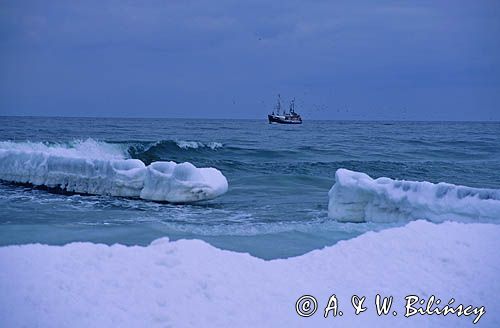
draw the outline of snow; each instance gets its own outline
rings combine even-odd
[[[467,222],[491,222],[500,218],[500,190],[474,188],[444,183],[433,184],[429,182],[401,181],[383,177],[374,180],[365,173],[351,171],[344,169],[337,169],[335,177],[336,181],[329,193],[329,217],[344,222],[362,222],[371,221],[378,222],[405,221],[419,219],[424,219],[436,222],[451,220]]]
[[[486,307],[477,327],[500,327],[500,286],[498,279],[500,268],[500,226],[489,224],[447,222],[440,224],[419,220],[402,227],[367,233],[356,238],[294,258],[266,261],[244,254],[217,249],[199,240],[184,240],[169,242],[166,238],[157,240],[147,247],[77,243],[62,246],[32,245],[0,247],[0,327],[111,327],[283,327],[340,326],[344,327],[373,326],[420,327],[425,326],[448,327],[471,327],[475,316],[421,316],[404,317],[404,296],[414,294],[427,299],[433,294],[445,303],[452,297],[459,303]],[[320,309],[310,318],[299,317],[295,312],[295,301],[303,294],[315,295]],[[393,308],[399,314],[379,317],[375,314],[374,298],[377,293],[395,298]],[[322,314],[332,293],[337,296],[343,316],[323,318]],[[367,311],[355,317],[350,301],[353,294],[366,297]]]
[[[70,192],[139,198],[158,201],[165,201],[177,203],[185,203],[213,199],[225,193],[229,187],[226,179],[221,172],[213,168],[197,168],[190,163],[155,162],[147,166],[140,160],[120,158],[120,150],[111,145],[89,140],[71,147],[58,145],[46,145],[42,143],[22,143],[4,142],[0,143],[0,179],[5,181],[57,188]]]

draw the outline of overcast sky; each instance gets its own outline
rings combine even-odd
[[[191,1],[187,0],[153,1],[118,1],[96,0],[74,1],[0,1],[0,115],[104,116],[232,118],[263,118],[273,107],[276,95],[280,93],[286,102],[293,97],[297,98],[298,110],[305,118],[402,120],[500,120],[500,1],[275,1]]]

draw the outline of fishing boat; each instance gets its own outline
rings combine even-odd
[[[278,100],[275,109],[272,113],[268,115],[269,124],[275,123],[282,124],[302,124],[302,119],[299,114],[295,112],[295,98],[291,101],[288,112],[286,112],[286,109],[281,110],[281,102],[280,95],[278,95]]]

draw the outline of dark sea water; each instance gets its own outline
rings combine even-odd
[[[327,218],[328,192],[334,183],[335,169],[345,168],[366,173],[373,177],[384,176],[397,179],[450,183],[474,187],[500,189],[500,123],[305,121],[301,126],[270,125],[264,120],[193,120],[169,119],[66,118],[0,117],[0,142],[6,144],[31,142],[70,148],[82,142],[90,144],[89,153],[112,151],[129,158],[137,158],[148,164],[154,161],[190,162],[199,167],[216,167],[227,177],[230,191],[217,199],[190,205],[173,205],[141,200],[104,196],[63,195],[29,187],[0,182],[0,245],[34,243],[63,244],[76,241],[146,245],[158,237],[202,239],[220,248],[247,252],[265,259],[294,256],[350,238],[369,230],[377,230],[406,223],[339,223]]]

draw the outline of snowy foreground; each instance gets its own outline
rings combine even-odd
[[[338,169],[335,176],[336,182],[329,192],[329,217],[342,222],[365,222],[369,221],[378,222],[405,221],[420,219],[425,219],[436,222],[451,220],[465,222],[488,222],[492,220],[498,220],[500,216],[500,190],[475,188],[444,183],[433,184],[429,182],[403,181],[390,179],[385,177],[373,179],[364,173],[351,171],[344,169]]]
[[[323,326],[327,327],[394,326],[472,327],[475,316],[429,316],[415,315],[405,319],[405,296],[415,294],[426,300],[434,294],[445,305],[454,297],[454,304],[483,306],[486,311],[478,323],[478,327],[500,327],[500,252],[500,227],[496,225],[448,222],[437,224],[416,220],[404,227],[369,233],[324,249],[286,260],[265,261],[245,254],[219,250],[199,240],[185,240],[170,242],[166,239],[157,240],[147,247],[108,246],[89,243],[73,243],[62,247],[39,245],[11,246],[0,248],[0,327],[282,327],[300,327]],[[319,310],[310,318],[299,317],[295,312],[295,302],[303,294],[315,295]],[[374,298],[377,292],[384,296],[395,296],[392,310],[397,311],[397,316],[390,315],[379,317],[375,314]],[[323,311],[331,294],[336,294],[342,316],[323,318]],[[353,294],[366,297],[366,311],[355,317],[350,301]]]
[[[229,187],[226,179],[221,172],[214,168],[197,168],[188,162],[179,164],[172,162],[154,162],[147,166],[142,161],[135,159],[125,159],[109,145],[91,140],[87,140],[72,148],[59,145],[50,147],[40,143],[26,143],[0,142],[0,179],[6,181],[60,189],[70,192],[138,198],[157,201],[166,201],[174,203],[185,203],[213,199],[225,193]]]

